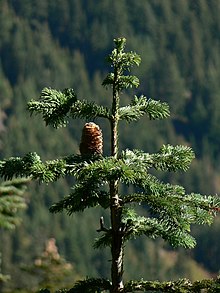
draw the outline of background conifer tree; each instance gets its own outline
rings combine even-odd
[[[59,253],[58,249],[56,245],[56,240],[53,238],[51,238],[46,241],[44,251],[36,258],[35,258],[34,262],[31,266],[27,266],[22,267],[23,271],[27,273],[27,277],[30,278],[33,276],[37,276],[38,283],[30,285],[28,289],[22,289],[26,292],[38,292],[42,288],[49,290],[52,292],[57,292],[57,288],[71,288],[73,279],[79,279],[79,274],[78,276],[73,266],[64,259]]]
[[[161,282],[134,281],[124,282],[123,277],[124,269],[123,264],[125,243],[129,240],[144,235],[154,239],[160,237],[175,247],[181,246],[187,248],[195,247],[196,242],[190,233],[191,224],[211,224],[220,204],[218,196],[205,196],[195,193],[186,194],[185,189],[178,185],[173,185],[160,181],[151,173],[153,169],[172,172],[179,171],[186,171],[194,157],[193,151],[187,146],[181,146],[163,145],[157,153],[152,154],[139,150],[119,150],[118,143],[119,122],[124,121],[130,122],[139,120],[144,114],[151,120],[168,118],[170,114],[168,104],[166,103],[147,98],[143,95],[133,97],[128,105],[121,107],[122,92],[130,88],[135,88],[139,86],[139,81],[137,77],[130,74],[130,69],[134,66],[140,64],[140,56],[133,52],[125,52],[126,39],[122,38],[114,39],[115,47],[107,59],[112,70],[103,81],[103,86],[112,90],[112,102],[109,108],[78,98],[73,89],[66,89],[62,91],[44,87],[39,100],[33,100],[28,103],[28,108],[31,113],[41,114],[47,125],[51,125],[56,128],[66,125],[69,118],[82,118],[88,120],[103,118],[109,121],[111,133],[111,152],[109,156],[104,156],[102,152],[102,134],[99,126],[94,123],[87,123],[84,127],[80,146],[81,155],[71,154],[59,159],[42,162],[40,156],[35,153],[29,153],[23,157],[12,157],[0,162],[0,175],[6,179],[10,179],[18,176],[29,176],[34,179],[47,183],[55,181],[64,176],[73,176],[76,180],[71,193],[60,201],[52,205],[50,211],[55,213],[65,210],[69,215],[87,208],[99,206],[110,211],[110,225],[106,227],[105,219],[101,217],[98,231],[101,235],[95,242],[95,248],[111,247],[111,280],[92,278],[77,282],[69,292],[101,292],[108,289],[111,293],[156,290],[164,292],[174,291],[181,288],[182,292],[190,292],[188,288],[208,288],[211,283],[197,283],[193,285],[188,280],[180,280],[176,282]],[[126,193],[123,186],[134,186],[132,193]],[[137,214],[142,206],[142,215]]]
[[[5,181],[0,184],[0,228],[3,233],[3,229],[10,230],[14,229],[21,222],[21,218],[19,212],[27,207],[26,199],[25,199],[24,195],[29,179],[23,178],[19,179],[15,179],[11,181]],[[2,275],[1,256],[0,252],[0,290],[1,288],[1,283],[6,281],[10,279],[9,275]]]

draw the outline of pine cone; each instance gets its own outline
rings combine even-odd
[[[82,132],[82,134],[80,146],[79,145],[81,155],[92,155],[97,154],[101,155],[103,152],[103,143],[102,132],[99,126],[96,124],[92,122],[89,122],[84,125]]]

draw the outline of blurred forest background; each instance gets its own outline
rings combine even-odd
[[[43,87],[51,87],[59,89],[72,88],[77,92],[79,97],[97,101],[101,104],[109,105],[111,93],[100,85],[108,70],[105,57],[112,49],[114,37],[127,37],[127,50],[133,50],[142,56],[142,64],[133,72],[140,78],[141,84],[136,93],[142,93],[148,97],[169,102],[171,110],[171,117],[161,123],[144,119],[140,122],[129,125],[125,123],[121,125],[120,148],[138,148],[148,152],[157,152],[163,143],[191,145],[197,156],[187,173],[170,173],[160,178],[166,181],[183,185],[188,192],[194,191],[209,194],[219,193],[220,187],[220,20],[220,0],[137,0],[105,0],[101,1],[83,0],[0,0],[0,159],[12,156],[22,156],[31,151],[35,151],[44,159],[52,159],[78,152],[82,126],[86,121],[72,121],[67,128],[55,130],[45,126],[40,117],[30,117],[26,109],[27,102],[32,98],[38,98]],[[109,277],[109,251],[97,251],[92,248],[102,211],[93,209],[71,216],[50,214],[47,208],[63,196],[69,193],[72,180],[68,178],[47,186],[36,183],[29,184],[26,196],[28,207],[22,214],[23,223],[13,231],[0,230],[0,250],[2,254],[1,273],[10,274],[12,280],[0,286],[2,292],[23,288],[31,292],[31,288],[37,288],[42,281],[41,273],[33,273],[33,265],[45,249],[45,242],[49,239],[54,238],[60,254],[67,262],[72,264],[72,281],[79,277],[92,276]],[[137,278],[166,280],[187,277],[193,280],[217,275],[220,267],[220,218],[217,218],[214,225],[210,227],[193,227],[193,233],[199,242],[194,250],[173,250],[162,241],[154,241],[144,238],[134,241],[126,247],[126,278]],[[105,154],[109,154],[109,127],[101,121],[96,121],[103,129],[105,144]],[[124,104],[129,102],[134,93],[129,91],[123,95]]]

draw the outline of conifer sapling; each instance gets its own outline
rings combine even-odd
[[[31,113],[41,114],[47,125],[51,125],[56,128],[66,125],[69,119],[82,118],[88,120],[103,118],[109,121],[111,133],[111,152],[109,156],[103,156],[103,145],[101,129],[93,122],[86,123],[83,129],[80,147],[81,155],[69,154],[65,157],[49,161],[43,162],[36,153],[30,153],[21,158],[14,157],[0,162],[0,175],[7,179],[18,176],[29,176],[42,182],[52,182],[66,175],[75,177],[76,183],[72,188],[72,192],[50,208],[51,213],[65,211],[70,214],[92,207],[99,206],[110,211],[110,227],[105,227],[104,218],[100,218],[100,226],[97,231],[102,235],[95,242],[96,248],[110,247],[111,253],[111,275],[110,280],[96,278],[86,279],[77,283],[69,292],[100,292],[107,290],[112,293],[157,290],[161,292],[169,292],[170,288],[175,291],[175,288],[192,288],[192,284],[187,282],[167,283],[140,281],[130,281],[125,283],[123,278],[124,268],[124,247],[127,241],[142,235],[155,239],[160,237],[175,247],[181,246],[188,248],[194,247],[196,242],[190,233],[191,224],[211,224],[220,204],[218,196],[205,196],[195,193],[186,194],[184,187],[163,182],[151,174],[151,169],[166,171],[186,171],[195,155],[190,147],[179,145],[175,146],[163,145],[158,152],[152,154],[139,150],[118,150],[118,125],[123,120],[130,122],[139,120],[144,114],[151,120],[168,118],[170,113],[168,104],[163,102],[147,98],[143,95],[133,97],[127,106],[120,106],[121,94],[125,89],[139,87],[139,79],[130,73],[131,68],[140,64],[140,56],[133,52],[125,52],[126,38],[114,39],[115,47],[107,59],[112,70],[103,81],[104,86],[111,89],[111,107],[109,108],[78,98],[73,89],[67,89],[60,91],[44,87],[39,100],[33,100],[28,103],[28,108]],[[145,214],[140,216],[134,204],[145,207]],[[127,193],[123,186],[134,185],[134,193]]]

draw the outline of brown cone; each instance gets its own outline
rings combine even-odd
[[[81,155],[87,155],[102,154],[103,152],[103,143],[102,132],[99,126],[96,124],[92,122],[89,122],[84,125],[82,132],[82,134],[80,146],[79,145]]]

